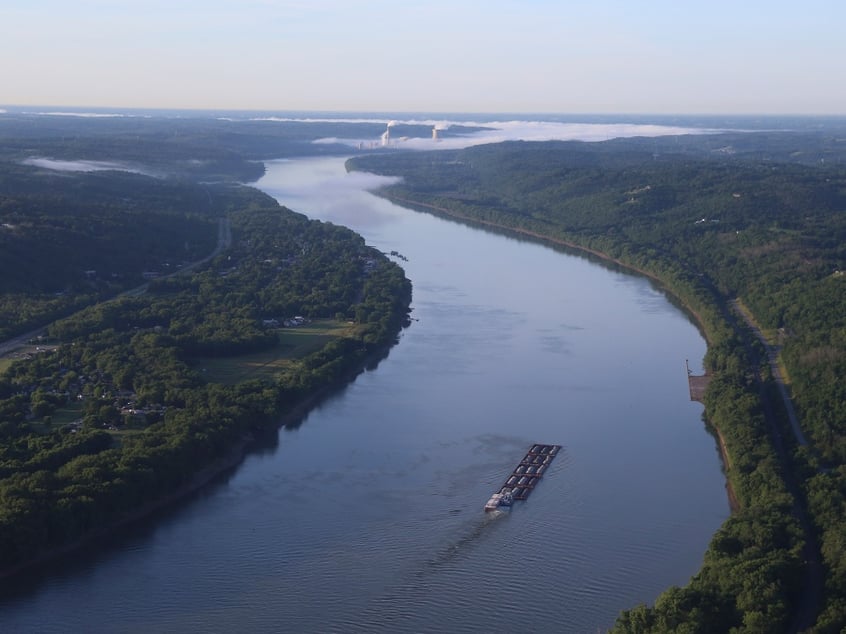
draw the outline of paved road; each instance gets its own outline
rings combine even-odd
[[[213,252],[204,258],[189,264],[178,271],[167,276],[170,277],[192,271],[210,261],[218,255],[224,250],[230,247],[232,242],[231,225],[228,218],[223,217],[218,220],[218,242],[216,247]]]
[[[223,251],[231,246],[232,239],[231,226],[229,218],[220,218],[218,222],[218,242],[213,252],[200,260],[191,263],[165,277],[170,277],[183,274],[194,270],[210,261]],[[13,351],[22,347],[35,337],[45,334],[47,326],[43,326],[37,329],[5,341],[0,342],[0,357],[4,357]],[[121,293],[115,297],[143,295],[150,284],[146,283]],[[113,301],[109,299],[104,301]]]
[[[771,345],[766,339],[760,329],[750,317],[746,311],[742,310],[737,300],[732,300],[732,307],[744,320],[764,347],[772,375],[781,397],[794,435],[798,445],[805,447],[808,443],[802,431],[783,378],[778,362],[778,357],[780,350],[779,346]]]
[[[811,520],[803,502],[804,496],[800,483],[792,472],[789,466],[785,466],[783,473],[785,483],[793,499],[793,515],[800,522],[804,535],[802,554],[804,562],[804,572],[802,580],[802,594],[797,604],[796,611],[787,630],[790,634],[804,632],[814,624],[823,601],[825,571],[824,573],[819,547]],[[748,313],[742,309],[738,300],[733,300],[731,304],[735,312],[740,315],[764,347],[773,378],[777,385],[797,443],[804,446],[807,442],[802,432],[778,364],[779,347],[769,344],[760,329]],[[758,376],[760,396],[765,416],[771,428],[774,445],[783,465],[789,464],[788,451],[779,432],[778,420],[771,401],[764,392],[764,384]]]
[[[11,352],[28,344],[29,340],[36,338],[37,336],[45,334],[46,327],[42,327],[37,329],[0,343],[0,357],[4,357]]]

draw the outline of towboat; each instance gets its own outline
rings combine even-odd
[[[487,512],[493,511],[498,509],[500,505],[503,495],[499,493],[494,493],[485,505],[484,509]]]
[[[501,506],[510,507],[515,500],[526,500],[548,468],[551,462],[561,449],[561,445],[534,444],[525,455],[521,462],[517,465],[498,492],[493,494],[484,507],[485,511],[495,511]]]
[[[514,499],[512,493],[509,489],[504,492],[493,494],[484,507],[486,512],[497,510],[501,506],[510,507],[513,503]]]

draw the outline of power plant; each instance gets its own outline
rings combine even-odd
[[[391,129],[399,124],[399,121],[392,120],[387,122],[386,129],[381,135],[378,142],[373,142],[369,147],[386,147],[407,141],[421,137],[411,137],[402,136],[392,141],[391,133]],[[432,142],[439,142],[441,139],[441,132],[447,130],[450,126],[446,123],[436,123],[432,126],[431,135]],[[419,125],[416,122],[411,125]]]
[[[392,120],[387,123],[385,132],[381,135],[381,145],[384,147],[388,146],[390,142],[390,131],[391,127],[397,125],[397,121]]]
[[[432,133],[432,140],[436,142],[440,140],[440,132],[448,129],[448,124],[444,123],[437,123],[433,126]]]

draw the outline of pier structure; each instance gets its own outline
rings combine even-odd
[[[688,377],[690,400],[693,401],[703,402],[705,392],[710,380],[710,375],[693,375],[691,370],[690,370],[687,358],[685,362]]]
[[[493,495],[485,506],[485,511],[494,510],[502,505],[509,506],[509,500],[526,500],[529,496],[561,448],[561,445],[539,444],[534,444],[529,450],[504,483]]]

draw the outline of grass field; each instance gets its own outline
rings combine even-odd
[[[320,349],[333,339],[352,336],[358,331],[359,326],[345,322],[340,322],[333,319],[315,320],[300,327],[279,329],[279,342],[274,348],[258,353],[229,358],[197,358],[192,365],[198,369],[207,381],[228,384],[234,384],[248,379],[272,376],[292,366],[299,359]]]
[[[82,417],[83,413],[83,403],[80,401],[73,400],[67,405],[57,409],[52,415],[52,421],[54,425],[63,425],[68,424]]]
[[[36,419],[30,421],[30,425],[35,432],[45,434],[65,426],[81,418],[83,413],[83,404],[79,401],[73,401],[65,406],[57,408],[50,417],[50,423],[45,423],[44,419]]]

